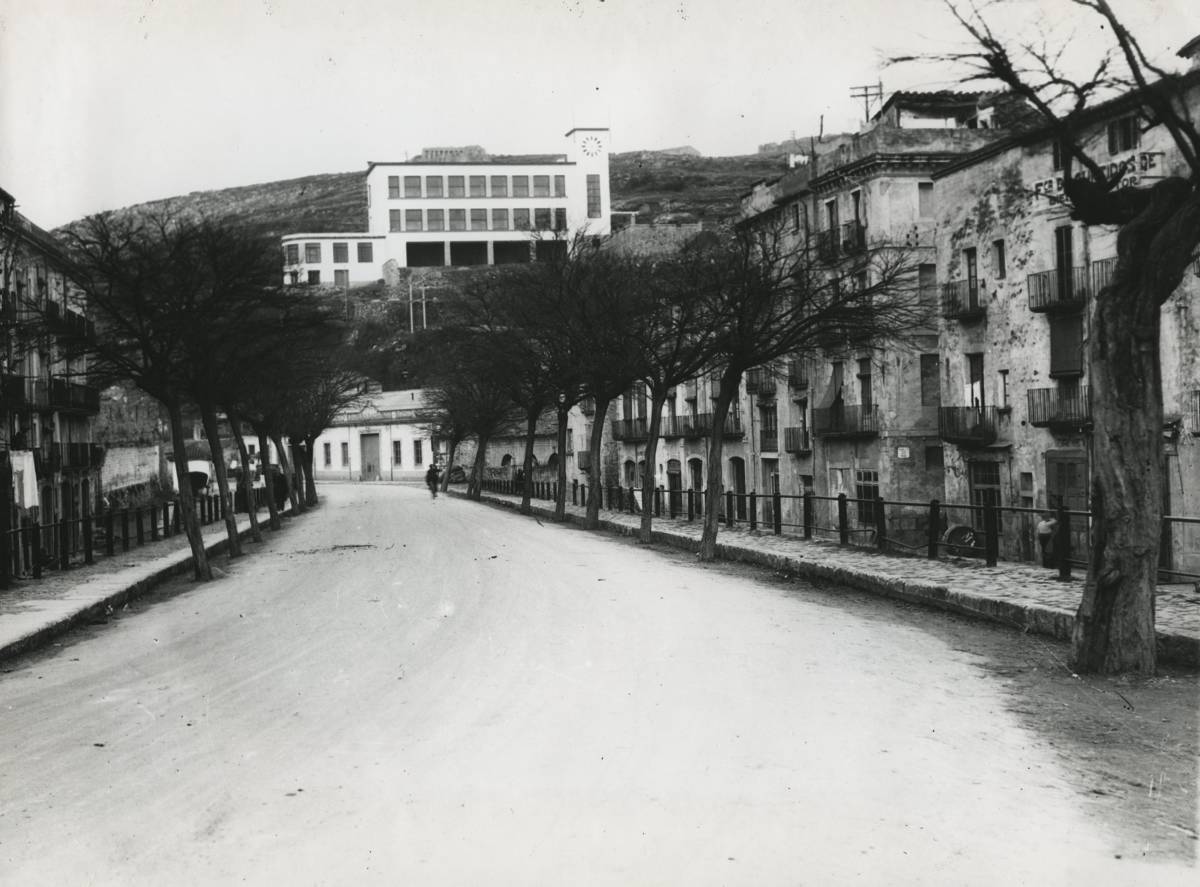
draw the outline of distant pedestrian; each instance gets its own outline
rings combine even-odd
[[[1042,563],[1044,567],[1052,568],[1056,566],[1055,560],[1054,541],[1058,525],[1057,519],[1050,513],[1046,512],[1036,526],[1036,533],[1042,557]]]
[[[437,495],[437,490],[439,482],[439,473],[435,465],[431,464],[425,476],[425,481],[431,493],[431,497],[436,499]]]

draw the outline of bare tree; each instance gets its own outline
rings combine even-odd
[[[1177,75],[1155,65],[1106,0],[1074,0],[1075,5],[1090,15],[1112,44],[1089,72],[1077,77],[1064,67],[1060,43],[1023,41],[997,33],[977,7],[948,2],[947,6],[972,41],[969,49],[933,57],[963,65],[966,79],[998,81],[1035,107],[1044,123],[1046,139],[1056,142],[1063,162],[1063,190],[1073,218],[1089,225],[1114,226],[1118,229],[1116,267],[1109,284],[1095,297],[1089,346],[1092,405],[1092,540],[1088,578],[1074,627],[1074,667],[1083,672],[1152,674],[1156,667],[1154,603],[1163,508],[1162,387],[1159,338],[1162,305],[1176,292],[1200,244],[1200,134],[1186,100],[1200,85],[1197,74]],[[1162,127],[1173,143],[1185,171],[1145,186],[1126,187],[1122,181],[1126,170],[1103,165],[1089,148],[1088,135],[1105,100],[1121,94],[1134,103],[1140,127]]]

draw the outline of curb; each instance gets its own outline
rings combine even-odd
[[[186,572],[191,568],[192,554],[189,548],[168,556],[170,560],[147,575],[117,590],[56,621],[34,630],[12,641],[0,645],[0,660],[26,654],[46,645],[49,641],[66,633],[78,626],[92,621],[96,618],[145,594],[165,581]],[[208,555],[219,555],[228,548],[229,538],[222,538],[204,547]],[[238,532],[239,539],[244,541],[251,536],[251,530],[248,526]]]
[[[1004,601],[953,590],[944,585],[916,580],[904,580],[863,571],[823,565],[807,559],[756,551],[717,540],[717,557],[724,561],[747,563],[806,579],[833,582],[873,594],[990,622],[1020,631],[1070,642],[1075,619],[1074,612],[1054,607]],[[1200,639],[1160,630],[1155,633],[1158,662],[1191,668],[1200,667]],[[684,550],[694,550],[695,540],[661,529],[652,529],[652,541]],[[638,529],[600,517],[600,529],[621,536],[637,536]],[[519,512],[517,503],[483,496],[478,502]],[[553,520],[553,509],[531,504],[532,513]],[[567,523],[582,523],[578,515],[568,512],[565,516]],[[463,494],[451,491],[452,495],[467,499]]]

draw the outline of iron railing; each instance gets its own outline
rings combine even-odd
[[[806,454],[812,452],[812,437],[807,428],[799,427],[785,427],[784,432],[784,448],[786,452],[797,454]]]
[[[939,435],[942,440],[961,446],[985,446],[995,442],[998,434],[998,410],[995,406],[972,407],[950,407],[939,407]]]
[[[1049,388],[1028,389],[1027,393],[1028,413],[1028,420],[1033,427],[1044,427],[1061,431],[1083,431],[1091,421],[1090,403],[1087,386],[1080,386],[1073,389]]]
[[[943,316],[948,319],[969,320],[979,319],[986,315],[986,292],[984,282],[976,277],[942,284],[942,302]]]
[[[869,405],[842,405],[825,408],[813,408],[813,433],[819,437],[838,437],[842,438],[873,437],[879,434],[878,409],[875,404]]]

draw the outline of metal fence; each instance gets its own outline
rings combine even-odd
[[[178,499],[132,508],[106,510],[98,514],[66,519],[43,524],[35,520],[27,521],[7,533],[7,554],[0,553],[7,561],[9,570],[0,570],[0,587],[8,587],[10,577],[42,578],[45,570],[65,570],[80,564],[94,564],[97,557],[109,557],[180,534],[182,530],[182,515]],[[203,526],[221,521],[219,496],[206,494],[195,497],[194,505],[199,523]],[[267,507],[265,487],[253,490],[256,512]],[[237,512],[246,511],[239,492]]]
[[[728,527],[741,526],[772,533],[873,548],[885,553],[932,558],[951,556],[981,558],[991,567],[1001,561],[1035,563],[1057,570],[1060,578],[1071,579],[1073,569],[1087,570],[1092,514],[1059,506],[1052,510],[977,504],[891,501],[881,498],[855,498],[842,494],[835,496],[736,493],[730,490],[719,497],[719,520]],[[656,516],[692,520],[703,518],[706,499],[703,491],[656,489],[645,497],[641,488],[616,486],[600,487],[573,482],[568,492],[571,505],[586,505],[592,495],[599,498],[600,508],[637,514],[648,506]],[[1185,533],[1200,546],[1200,517],[1164,515],[1163,534],[1168,539]],[[501,494],[522,495],[522,485],[508,479],[487,479],[482,489]],[[531,498],[556,501],[559,487],[556,482],[542,481],[529,483]],[[1047,554],[1042,551],[1037,534],[1038,522],[1048,513],[1056,519]],[[1159,569],[1159,582],[1200,580],[1200,573],[1176,570],[1162,564]]]

